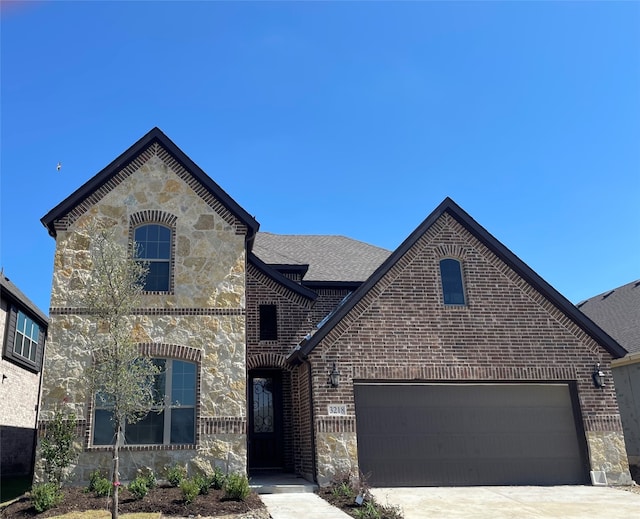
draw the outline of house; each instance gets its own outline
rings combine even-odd
[[[42,218],[56,244],[50,314],[50,329],[43,383],[43,402],[65,399],[77,412],[83,447],[73,473],[76,482],[86,481],[95,467],[109,467],[108,444],[113,440],[108,408],[97,406],[82,377],[89,363],[87,332],[95,324],[92,316],[78,305],[90,264],[88,252],[91,238],[86,229],[95,221],[116,230],[124,246],[135,241],[151,254],[143,306],[131,317],[136,343],[165,366],[165,387],[174,404],[126,429],[120,460],[123,480],[133,476],[137,467],[148,466],[158,471],[178,461],[195,470],[211,470],[215,465],[252,474],[264,470],[293,472],[322,485],[338,474],[364,472],[375,485],[581,484],[593,478],[620,485],[630,481],[621,422],[611,377],[611,362],[627,352],[448,198],[393,252],[338,236],[283,236],[258,232],[258,223],[156,127]],[[595,386],[593,374],[597,365],[607,384]],[[48,407],[42,413],[43,428],[51,415]]]
[[[0,275],[0,337],[2,337],[2,356],[0,360],[0,473],[3,477],[31,475],[33,469],[34,451],[43,354],[48,323],[47,317],[37,307],[2,271]]]
[[[637,466],[636,470],[640,473],[640,281],[635,281],[585,300],[578,304],[578,308],[604,330],[629,352],[626,356],[612,361],[612,370],[622,421],[627,451],[630,464]]]

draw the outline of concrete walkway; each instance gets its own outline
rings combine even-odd
[[[598,518],[615,519],[627,519],[640,517],[640,494],[634,493],[611,487],[578,486],[530,487],[454,487],[386,488],[371,489],[377,503],[397,505],[403,509],[405,519],[594,519]]]
[[[275,494],[264,494],[259,495],[273,519],[352,519],[351,517],[337,508],[329,504],[317,495],[312,493],[279,493]]]

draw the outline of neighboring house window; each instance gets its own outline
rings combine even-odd
[[[458,260],[452,259],[444,259],[440,261],[440,270],[444,305],[464,305],[465,301],[464,288],[463,284],[461,264]]]
[[[171,245],[171,229],[162,225],[156,224],[148,224],[136,228],[134,234],[134,240],[136,247],[136,258],[144,262],[148,268],[148,272],[144,284],[144,290],[151,292],[168,292],[170,289]]]
[[[277,340],[278,336],[277,323],[277,309],[276,305],[260,305],[259,311],[260,313],[259,318],[260,334],[259,336],[260,340]]]
[[[6,341],[3,352],[5,357],[26,368],[38,372],[41,368],[44,349],[45,335],[45,329],[26,313],[16,307],[11,306],[8,317],[8,331],[6,337]]]
[[[16,330],[14,341],[14,353],[34,363],[36,362],[36,358],[40,328],[34,321],[21,311],[18,311],[17,315]]]
[[[163,370],[156,376],[155,389],[159,396],[164,398],[164,409],[151,411],[145,418],[134,424],[124,424],[125,445],[152,445],[195,444],[196,364],[175,359],[154,359],[154,363]],[[96,395],[94,419],[93,445],[111,445],[115,437],[114,424],[112,420],[112,407],[107,399],[100,395]]]

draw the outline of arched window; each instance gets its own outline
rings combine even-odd
[[[141,420],[133,424],[126,423],[124,427],[125,444],[130,445],[152,445],[195,444],[196,394],[197,364],[175,359],[154,359],[154,363],[161,369],[154,382],[155,390],[165,403],[164,408],[151,411]],[[114,424],[112,419],[113,407],[108,398],[96,394],[93,433],[93,445],[112,445],[115,437]]]
[[[171,229],[165,226],[157,224],[146,224],[136,228],[134,232],[134,240],[136,248],[136,258],[144,262],[148,268],[148,272],[145,281],[144,290],[151,292],[170,292],[171,259]]]
[[[461,265],[458,260],[448,258],[440,260],[440,270],[443,298],[444,305],[465,305],[465,298]]]

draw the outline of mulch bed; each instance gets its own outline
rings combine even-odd
[[[340,509],[354,518],[357,510],[362,508],[355,504],[355,498],[351,497],[347,497],[337,494],[333,494],[331,486],[326,488],[319,488],[316,492],[320,497],[332,505]]]
[[[135,500],[126,489],[121,489],[119,493],[119,513],[154,512],[160,512],[166,516],[174,516],[183,517],[196,516],[211,517],[225,515],[246,513],[253,510],[264,509],[264,505],[257,494],[253,493],[244,501],[224,500],[224,491],[211,489],[207,495],[200,495],[189,505],[185,505],[180,488],[172,487],[158,487],[149,491],[148,495],[140,500]],[[0,517],[5,518],[46,518],[76,511],[95,510],[109,510],[110,501],[104,497],[95,497],[93,493],[87,493],[83,487],[67,487],[63,489],[64,499],[60,505],[40,514],[36,512],[28,498],[24,497],[2,509]]]

